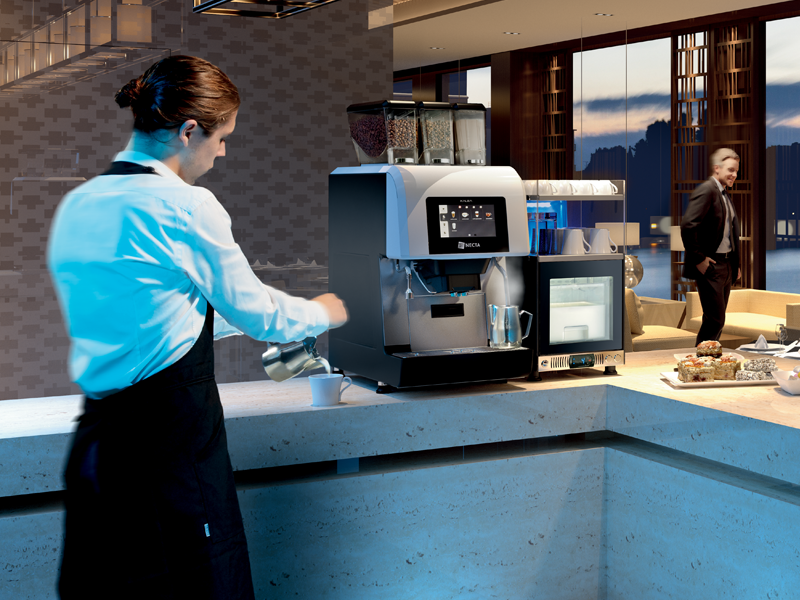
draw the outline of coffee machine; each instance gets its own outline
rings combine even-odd
[[[329,359],[332,366],[378,382],[378,392],[452,383],[505,380],[527,376],[532,366],[532,350],[524,347],[496,348],[489,344],[488,306],[508,304],[504,265],[506,257],[529,255],[526,199],[521,179],[511,167],[489,167],[378,164],[338,168],[329,177],[329,290],[343,299],[351,316],[347,324],[329,332]]]

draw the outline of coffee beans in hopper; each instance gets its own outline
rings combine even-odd
[[[452,148],[452,144],[451,125],[449,121],[430,119],[423,120],[426,135],[425,139],[427,148],[431,149]]]
[[[399,118],[386,121],[386,127],[388,134],[388,146],[396,148],[414,148],[416,145],[416,119],[405,119]]]
[[[377,157],[385,152],[387,145],[387,129],[383,117],[378,115],[366,115],[355,121],[350,122],[350,128],[351,136],[362,150],[366,154],[371,157]]]

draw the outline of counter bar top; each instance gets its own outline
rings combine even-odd
[[[600,368],[545,373],[541,382],[513,380],[505,384],[475,384],[380,395],[357,382],[343,393],[343,404],[332,407],[312,407],[309,384],[303,377],[282,383],[263,381],[220,385],[232,461],[236,471],[551,436],[609,431],[648,441],[800,485],[800,398],[786,394],[776,385],[720,388],[674,389],[659,374],[675,368],[674,350],[629,353],[617,376],[604,376]],[[75,419],[80,412],[81,395],[0,401],[0,497],[62,490],[60,473]],[[797,362],[790,359],[775,359],[779,367],[791,369]]]

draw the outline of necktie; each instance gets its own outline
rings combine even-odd
[[[733,209],[731,200],[727,193],[726,189],[722,189],[722,194],[724,201],[726,205],[727,221],[730,227],[732,225]]]

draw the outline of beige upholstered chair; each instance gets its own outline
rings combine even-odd
[[[627,322],[624,328],[625,352],[637,351],[692,348],[695,344],[696,333],[673,327],[645,323],[645,312],[639,299],[632,289],[625,289],[625,299]]]
[[[696,342],[696,332],[676,327],[652,324],[647,321],[646,312],[643,308],[639,299],[633,290],[625,289],[625,301],[626,305],[624,331],[624,348],[625,352],[654,350],[685,349],[694,347]],[[724,333],[719,340],[725,348],[734,349],[752,340],[746,336]],[[688,304],[686,317],[688,320]],[[800,306],[798,310],[800,317]]]
[[[731,291],[726,314],[726,320],[723,333],[747,338],[747,342],[751,342],[763,335],[768,339],[775,339],[775,325],[781,322],[791,329],[800,329],[800,294],[796,294],[750,289],[735,289]],[[686,298],[686,317],[683,324],[683,328],[690,331],[699,331],[702,320],[702,309],[697,292],[688,292]]]

